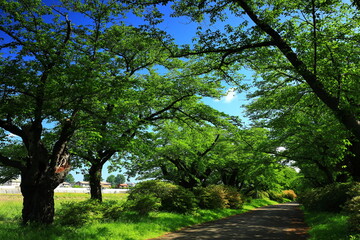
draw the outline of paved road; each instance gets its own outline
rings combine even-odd
[[[233,240],[237,239],[246,240],[260,239],[265,240],[304,240],[308,238],[306,225],[303,221],[303,215],[297,203],[286,203],[258,208],[252,211],[222,219],[186,228],[151,240],[167,240],[171,239],[178,240],[208,239],[227,240]]]

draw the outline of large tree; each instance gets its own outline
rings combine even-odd
[[[97,31],[101,25],[111,22],[111,17],[121,12],[122,6],[112,1],[105,2],[91,1],[84,4],[77,1],[72,2],[68,1],[66,6],[50,6],[40,1],[0,1],[0,30],[3,42],[0,46],[2,57],[0,61],[0,91],[1,95],[0,114],[0,126],[5,132],[16,136],[21,140],[26,153],[25,156],[9,154],[1,150],[0,155],[0,162],[4,165],[19,169],[21,176],[21,191],[24,198],[23,202],[22,221],[24,225],[29,222],[52,223],[54,214],[54,190],[64,179],[70,168],[70,156],[68,148],[68,144],[78,126],[83,110],[93,105],[99,94],[109,85],[103,66],[107,59],[103,56],[104,49],[100,49],[98,44]],[[101,18],[101,22],[89,21],[89,25],[76,24],[76,10],[85,12],[91,16],[95,15]]]

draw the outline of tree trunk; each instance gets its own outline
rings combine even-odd
[[[349,172],[355,181],[360,181],[360,142],[356,139],[351,139],[350,142],[351,142],[351,146],[348,148],[352,155],[348,155],[347,154],[346,159],[348,163]]]
[[[68,171],[57,172],[53,169],[48,168],[47,171],[39,171],[37,168],[27,169],[21,172],[21,190],[23,197],[22,224],[26,225],[28,223],[52,224],[54,215],[54,190],[63,180]]]
[[[54,214],[54,188],[45,180],[39,183],[27,183],[23,179],[21,185],[21,190],[23,197],[22,224],[33,223],[50,224],[53,222]]]
[[[90,189],[91,199],[95,199],[100,201],[101,203],[102,199],[101,182],[101,175],[103,165],[101,164],[92,164],[89,170],[90,184]]]

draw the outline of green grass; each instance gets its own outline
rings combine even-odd
[[[360,240],[360,235],[351,234],[348,230],[347,223],[348,216],[342,213],[321,212],[307,211],[305,209],[305,220],[310,228],[309,232],[310,236],[311,236],[309,240]]]
[[[245,212],[264,205],[276,204],[276,202],[264,199],[257,199],[246,203],[242,209],[238,210],[229,209],[217,210],[200,210],[193,214],[186,215],[171,213],[151,213],[149,217],[140,217],[130,214],[115,222],[103,223],[95,223],[78,228],[61,226],[56,223],[50,226],[42,226],[36,227],[32,226],[22,227],[18,224],[21,212],[21,195],[12,196],[8,195],[0,195],[0,239],[32,240],[35,239],[40,240],[44,239],[49,240],[55,240],[69,239],[74,240],[81,239],[108,240],[117,239],[128,240],[147,239],[156,237],[172,231],[177,230],[186,226],[197,224]],[[55,203],[57,208],[61,207],[61,202],[85,200],[89,198],[89,194],[62,194],[56,193],[55,198]],[[126,194],[109,194],[104,196],[104,200],[117,200],[122,201],[126,198]]]

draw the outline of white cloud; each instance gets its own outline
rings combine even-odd
[[[227,92],[227,94],[223,98],[226,103],[230,103],[236,96],[236,89],[234,88],[230,88]]]

